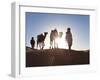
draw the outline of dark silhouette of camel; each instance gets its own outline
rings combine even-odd
[[[63,34],[63,32],[59,32],[59,35],[57,29],[53,29],[55,30],[51,30],[50,37],[50,48],[54,48],[52,47],[57,48],[58,48],[58,43],[56,41],[57,38],[61,38]],[[53,44],[54,42],[54,46]]]
[[[48,33],[49,32],[44,32],[44,34],[37,35],[37,49],[39,45],[40,50],[41,49],[43,49],[45,45],[44,42],[46,37]]]

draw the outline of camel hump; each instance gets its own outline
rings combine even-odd
[[[42,32],[41,34],[37,35],[37,37],[43,36]]]

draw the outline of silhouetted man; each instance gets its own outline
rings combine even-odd
[[[71,50],[72,42],[73,41],[72,36],[71,29],[69,28],[67,28],[66,37],[66,42],[67,40],[69,50]]]
[[[30,41],[31,47],[33,49],[34,49],[35,43],[34,37],[32,37]]]

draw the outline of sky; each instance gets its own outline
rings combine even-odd
[[[62,37],[59,41],[58,46],[60,48],[66,48],[67,50],[68,46],[67,43],[65,39],[66,34],[65,33],[67,32],[67,28],[70,27],[71,29],[73,40],[72,49],[77,50],[85,50],[89,49],[89,36],[90,36],[89,32],[90,34],[89,29],[89,15],[85,15],[73,14],[60,14],[56,13],[58,14],[54,13],[38,13],[30,12],[26,12],[25,15],[25,24],[26,28],[24,29],[26,29],[25,38],[25,42],[26,46],[31,47],[30,43],[31,37],[34,37],[35,41],[36,44],[37,36],[38,35],[44,32],[48,32],[48,34],[45,40],[45,47],[43,48],[48,49],[50,46],[50,34],[51,30],[55,29],[55,27],[58,31],[59,32],[63,32],[63,36]],[[35,47],[36,49],[36,45],[35,43]]]

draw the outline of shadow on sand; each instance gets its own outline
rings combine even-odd
[[[31,48],[27,47],[26,50],[26,67],[32,67],[47,66],[52,66],[67,65],[78,65],[85,64],[89,64],[89,50],[85,51],[79,51],[71,50],[70,52],[66,49],[52,49],[38,50],[36,49],[32,50]]]

